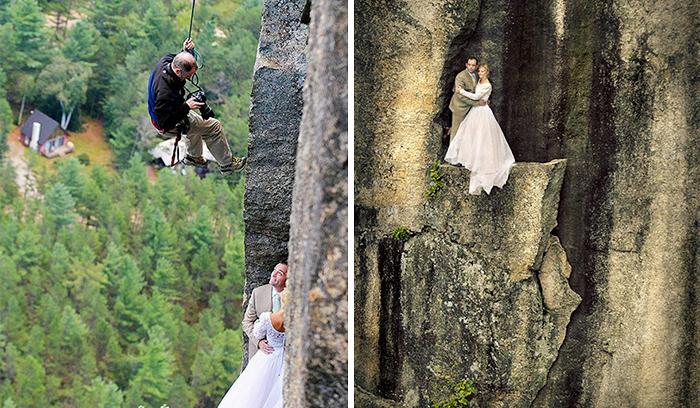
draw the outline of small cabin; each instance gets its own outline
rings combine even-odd
[[[68,134],[60,127],[59,123],[42,112],[34,110],[21,128],[20,141],[25,145],[49,158],[65,155],[73,151],[73,144],[68,141]]]

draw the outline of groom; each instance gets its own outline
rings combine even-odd
[[[288,269],[287,265],[283,263],[278,263],[272,271],[269,283],[256,288],[252,291],[248,305],[242,323],[242,328],[249,340],[247,362],[251,359],[258,349],[267,354],[273,353],[274,349],[268,345],[266,339],[256,339],[253,335],[253,330],[254,324],[263,312],[276,312],[281,306],[281,299],[279,295],[285,289]]]
[[[461,88],[469,92],[474,92],[478,81],[476,70],[478,62],[477,58],[473,56],[469,56],[466,65],[466,69],[457,74],[453,90],[454,92],[450,102],[449,107],[452,112],[452,124],[450,130],[450,142],[453,140],[461,123],[464,119],[472,106],[478,106],[485,105],[485,102],[472,100],[460,94],[457,90]]]

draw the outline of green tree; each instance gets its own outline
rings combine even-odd
[[[61,287],[62,290],[71,270],[71,258],[70,254],[64,245],[60,242],[56,242],[53,246],[51,257],[52,261],[49,266],[44,283],[48,292],[53,292],[53,288]],[[66,291],[60,290],[57,294],[63,295]]]
[[[6,6],[7,21],[12,27],[14,33],[15,55],[8,55],[11,59],[13,69],[20,71],[24,71],[37,72],[44,64],[44,59],[46,55],[48,38],[45,29],[45,20],[41,10],[36,0],[13,0]]]
[[[154,287],[170,301],[179,300],[181,297],[181,284],[183,283],[178,276],[174,265],[168,258],[157,259],[157,263],[154,275]]]
[[[13,80],[14,91],[22,96],[22,101],[18,121],[21,121],[26,98],[32,95],[34,88],[34,78],[44,65],[49,50],[44,17],[36,0],[13,0],[6,6],[7,23],[11,29],[11,38],[7,38],[7,45],[12,49],[6,54],[9,58],[5,66],[13,68],[8,73]]]
[[[240,331],[226,330],[211,338],[200,336],[200,346],[192,368],[192,386],[199,400],[215,404],[216,399],[225,394],[226,390],[236,378],[240,370],[240,364],[242,360],[242,337]]]
[[[21,278],[17,270],[17,267],[12,257],[6,254],[4,249],[0,246],[0,271],[2,271],[2,279],[0,279],[0,293],[6,294],[19,293],[20,287],[19,288]],[[3,304],[4,297],[0,297],[0,308]],[[1,229],[4,225],[0,225]]]
[[[168,393],[168,407],[173,408],[185,408],[198,406],[197,403],[197,399],[194,391],[184,376],[180,374],[176,374],[169,392]]]
[[[11,162],[0,157],[0,171],[5,176],[0,179],[0,205],[6,207],[19,197],[19,191],[17,183],[15,181],[15,176],[16,176],[14,168]]]
[[[54,357],[57,361],[57,366],[61,368],[65,372],[67,377],[79,377],[83,379],[88,379],[93,377],[96,371],[96,363],[94,354],[94,350],[89,342],[89,332],[87,327],[72,307],[68,305],[64,307],[59,324],[60,332],[60,338],[57,349],[62,351]]]
[[[144,123],[151,127],[146,127],[152,135],[156,132],[150,123],[143,89],[147,89],[148,73],[138,69],[139,51],[135,50],[127,55],[124,62],[119,64],[125,65],[125,69],[115,72],[111,75],[106,96],[103,105],[105,117],[105,130],[115,155],[115,165],[121,168],[128,166],[129,162],[137,153],[145,154],[153,138],[147,139],[137,138],[140,126]]]
[[[224,320],[227,327],[237,327],[240,323],[240,317],[242,313],[241,307],[245,280],[244,247],[243,234],[240,232],[226,242],[224,255],[225,273],[218,285],[221,296],[224,303],[227,307],[224,308]]]
[[[95,63],[97,54],[99,50],[98,46],[98,42],[100,34],[91,22],[84,20],[80,20],[75,25],[68,33],[68,37],[63,46],[62,51],[64,56],[69,60],[73,62],[84,62]]]
[[[102,272],[105,276],[107,280],[106,291],[106,295],[110,308],[113,308],[115,301],[117,297],[121,280],[122,274],[125,268],[131,268],[133,263],[127,260],[125,255],[121,248],[112,241],[108,245],[105,258],[102,264]]]
[[[53,231],[57,231],[74,223],[76,215],[75,210],[75,201],[68,187],[59,182],[50,187],[46,194],[45,198],[47,210],[47,222]]]
[[[123,180],[122,184],[125,189],[134,194],[137,203],[141,203],[147,198],[149,190],[150,184],[146,171],[146,168],[143,164],[142,159],[139,154],[131,157],[128,163],[128,166],[122,174]]]
[[[12,246],[8,248],[8,253],[12,254],[12,258],[19,270],[21,276],[27,271],[39,267],[44,261],[45,256],[42,238],[39,228],[36,224],[24,221],[22,227],[14,236],[14,242]]]
[[[8,148],[7,143],[7,133],[12,129],[12,112],[9,104],[7,100],[6,83],[6,75],[2,68],[0,68],[0,162],[2,161]],[[0,30],[2,30],[1,26]]]
[[[2,307],[3,323],[5,327],[5,331],[10,340],[19,344],[23,344],[27,336],[27,322],[23,306],[17,295],[9,294],[4,301]]]
[[[175,364],[168,336],[160,327],[156,326],[149,331],[148,342],[139,345],[139,354],[136,359],[138,368],[135,376],[130,384],[126,394],[126,405],[135,407],[141,405],[158,407],[167,402],[170,389],[171,379],[175,370]]]
[[[152,69],[151,65],[167,51],[174,50],[181,46],[182,40],[177,37],[173,24],[173,16],[168,14],[168,9],[162,1],[156,0],[149,0],[144,3],[143,24],[143,36],[140,40],[138,47],[140,51],[138,54],[140,66],[148,70]]]
[[[118,386],[122,390],[126,389],[133,374],[132,366],[129,360],[129,356],[122,348],[119,343],[118,336],[109,337],[104,358],[104,369],[106,372],[106,376],[114,381]]]
[[[61,342],[61,327],[62,309],[60,305],[54,300],[52,296],[45,296],[40,300],[37,312],[39,325],[43,329],[45,342],[45,349],[50,353],[59,349]],[[47,360],[47,367],[51,373],[57,373],[62,369],[54,363],[56,361],[53,357]]]
[[[218,260],[215,254],[215,243],[212,222],[212,216],[211,212],[207,207],[203,206],[198,211],[190,230],[190,241],[192,248],[191,253],[190,270],[192,275],[199,284],[200,296],[204,300],[208,297],[207,294],[212,292],[217,285],[220,273],[219,269]]]
[[[143,313],[141,317],[141,326],[147,331],[155,327],[161,328],[164,335],[171,337],[176,336],[178,326],[173,305],[169,303],[165,296],[155,289],[146,303],[145,301]]]
[[[177,264],[178,261],[176,249],[177,239],[175,232],[172,230],[171,223],[165,216],[162,210],[148,205],[144,215],[143,241],[144,245],[142,253],[146,261],[142,265],[148,272],[146,273],[147,279],[153,275],[153,271],[157,270],[158,264],[161,260],[168,260]]]
[[[68,24],[68,19],[75,6],[77,6],[77,0],[39,0],[39,3],[43,10],[52,17],[49,21],[54,25],[54,34],[56,38],[64,37],[65,35],[66,28]]]
[[[61,107],[62,114],[60,124],[61,128],[67,129],[70,123],[74,110],[86,101],[86,96],[88,81],[92,74],[91,64],[81,61],[75,62],[71,61],[62,54],[56,54],[42,71],[37,80],[45,95],[52,95],[57,99]]]
[[[82,201],[87,180],[84,170],[84,166],[75,157],[71,157],[66,160],[61,161],[56,163],[57,173],[56,180],[67,187],[72,197],[76,200],[76,204],[84,204]]]
[[[76,390],[75,396],[76,406],[81,407],[119,408],[122,407],[123,398],[123,394],[117,385],[110,381],[106,381],[101,376],[93,379],[88,388]]]
[[[143,336],[142,316],[144,309],[146,300],[141,293],[145,285],[142,273],[136,264],[130,256],[125,255],[119,274],[117,285],[117,292],[114,307],[114,312],[117,322],[117,326],[125,341],[129,343],[137,343]]]
[[[15,394],[14,399],[19,407],[36,407],[45,406],[47,400],[45,383],[46,381],[46,374],[44,368],[38,359],[31,355],[18,357],[16,364],[16,373],[14,387]]]

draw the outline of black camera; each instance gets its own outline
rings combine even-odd
[[[206,120],[210,118],[215,117],[215,113],[211,108],[206,102],[206,97],[204,91],[200,90],[195,91],[188,96],[192,98],[196,101],[205,104],[199,109],[203,119]]]

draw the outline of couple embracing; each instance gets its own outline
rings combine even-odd
[[[286,264],[281,263],[276,265],[271,274],[270,283],[253,289],[242,324],[242,328],[249,338],[248,364],[217,407],[221,408],[283,408],[282,392],[284,365],[284,345],[285,341],[284,310],[286,295],[285,291],[288,268]]]
[[[450,129],[450,144],[444,160],[454,165],[462,165],[471,171],[469,193],[477,196],[483,191],[489,194],[493,186],[501,187],[506,183],[511,168],[515,160],[502,131],[488,103],[492,90],[492,86],[489,80],[489,68],[487,64],[478,65],[476,57],[471,56],[467,59],[466,68],[456,76],[453,95],[449,107],[452,112],[452,125]]]

